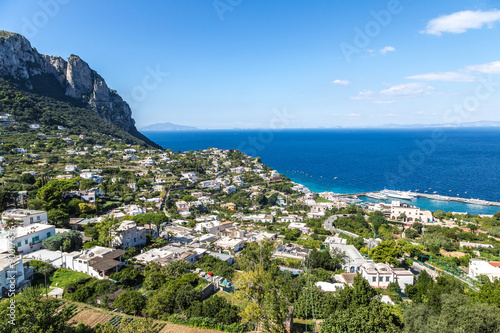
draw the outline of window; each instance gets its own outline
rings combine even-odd
[[[390,278],[388,277],[386,277],[386,282],[389,282]]]
[[[37,221],[40,221],[40,216],[37,216]]]
[[[379,277],[379,282],[382,282],[383,281],[383,277]]]
[[[25,240],[25,245],[29,244],[28,243],[28,240],[26,238]]]
[[[17,245],[17,247],[21,247],[21,242],[18,242]]]
[[[33,223],[33,217],[30,217],[30,223]]]
[[[51,233],[49,232],[47,232],[47,237],[48,239],[51,235]]]
[[[372,282],[376,282],[376,277],[372,277]]]

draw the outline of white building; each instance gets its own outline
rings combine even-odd
[[[243,249],[244,245],[244,241],[241,239],[235,239],[227,237],[224,237],[214,243],[218,246],[224,249],[231,249],[235,252],[237,252]]]
[[[414,281],[414,275],[408,270],[401,268],[392,268],[388,265],[383,263],[366,263],[361,266],[361,274],[363,278],[367,280],[372,287],[377,288],[386,288],[392,282],[397,282],[402,290],[409,284],[412,285]]]
[[[405,203],[401,203],[400,201],[392,201],[391,206],[391,212],[390,219],[400,219],[400,216],[403,214],[407,217],[401,220],[404,222],[409,222],[411,223],[417,221],[423,222],[427,223],[432,221],[432,214],[427,211],[421,211],[419,207],[409,205]]]
[[[23,264],[23,260],[21,256],[16,256],[9,254],[0,254],[0,297],[4,297],[6,296],[10,298],[24,287],[28,285],[30,281],[26,281],[25,276],[25,270]]]
[[[44,249],[26,255],[27,258],[46,262],[51,264],[57,268],[64,268],[87,274],[98,279],[104,279],[113,273],[117,272],[119,267],[123,265],[121,257],[125,252],[124,250],[119,250],[98,246],[96,246],[91,248],[80,251],[81,252],[75,251],[70,253],[55,251],[51,251]]]
[[[236,187],[233,185],[231,185],[226,187],[222,190],[227,194],[231,194],[237,191]]]
[[[312,231],[311,228],[307,227],[306,224],[307,223],[290,222],[289,226],[288,224],[288,229],[298,229],[301,233],[305,234],[309,234],[313,232]]]
[[[206,181],[201,181],[199,184],[200,187],[204,189],[208,189],[219,190],[221,187],[221,185],[217,182],[214,180],[208,180]]]
[[[143,227],[138,227],[134,221],[129,221],[125,220],[127,221],[122,221],[120,225],[116,231],[116,235],[117,234],[112,242],[113,246],[119,246],[123,248],[121,249],[126,249],[126,247],[131,246],[136,247],[134,246],[146,245],[146,236],[147,230]]]
[[[74,172],[78,170],[76,169],[78,169],[76,165],[66,165],[65,167],[65,171],[68,172]]]
[[[0,252],[10,251],[11,246],[16,246],[19,253],[24,254],[39,250],[42,246],[42,241],[54,235],[56,226],[38,223],[34,223],[26,227],[18,227],[0,234]],[[13,238],[7,237],[7,236],[12,234]]]
[[[477,279],[479,275],[484,275],[488,277],[492,281],[496,279],[500,279],[500,262],[490,262],[478,259],[470,259],[469,266],[469,276],[474,279]]]
[[[185,179],[189,181],[194,182],[198,181],[199,179],[196,174],[195,172],[191,171],[187,172],[181,172],[181,176],[180,180],[181,180]]]
[[[336,250],[344,253],[344,258],[342,266],[342,269],[349,273],[355,273],[360,270],[362,265],[366,263],[367,261],[359,252],[353,245],[347,245],[340,243],[330,243],[330,251]]]
[[[81,178],[83,179],[87,179],[92,180],[96,182],[101,182],[103,181],[103,177],[95,174],[92,172],[82,172],[80,175]]]
[[[24,209],[20,209],[14,208],[16,209],[11,209],[5,210],[2,214],[2,227],[5,228],[7,220],[13,219],[18,221],[19,225],[25,227],[35,223],[39,223],[46,224],[48,223],[47,214],[45,211],[31,210]]]

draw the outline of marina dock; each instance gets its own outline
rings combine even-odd
[[[479,202],[470,202],[470,200],[475,200],[470,198],[457,197],[447,196],[437,194],[433,194],[412,192],[404,192],[409,193],[416,197],[425,198],[433,200],[446,201],[460,202],[462,203],[474,205],[489,206],[496,206],[500,207],[500,202],[481,200],[476,200]],[[364,197],[370,194],[376,194],[381,192],[379,191],[375,191],[371,192],[366,192],[343,194],[339,194],[335,196],[340,197],[352,197],[356,196],[359,197]],[[401,199],[389,197],[387,200],[401,200]]]

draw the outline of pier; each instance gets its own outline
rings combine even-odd
[[[447,196],[435,194],[422,193],[412,192],[408,192],[416,197],[425,198],[433,200],[446,201],[450,201],[459,202],[472,205],[485,206],[496,206],[500,207],[500,202],[490,201],[484,201],[483,203],[479,203],[469,202],[472,198],[467,198]],[[379,193],[381,191],[374,191],[372,192],[349,193],[343,194],[337,194],[333,196],[338,197],[353,197],[355,196],[359,197],[363,197],[369,194]],[[390,197],[386,200],[401,200],[403,199],[392,198]]]

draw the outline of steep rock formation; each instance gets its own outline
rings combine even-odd
[[[17,87],[59,99],[64,98],[88,107],[105,119],[128,132],[143,139],[145,138],[137,131],[130,107],[115,91],[110,89],[103,78],[78,56],[72,54],[67,61],[59,57],[40,54],[30,43],[26,38],[18,34],[4,31],[0,31],[0,77],[5,78]]]

